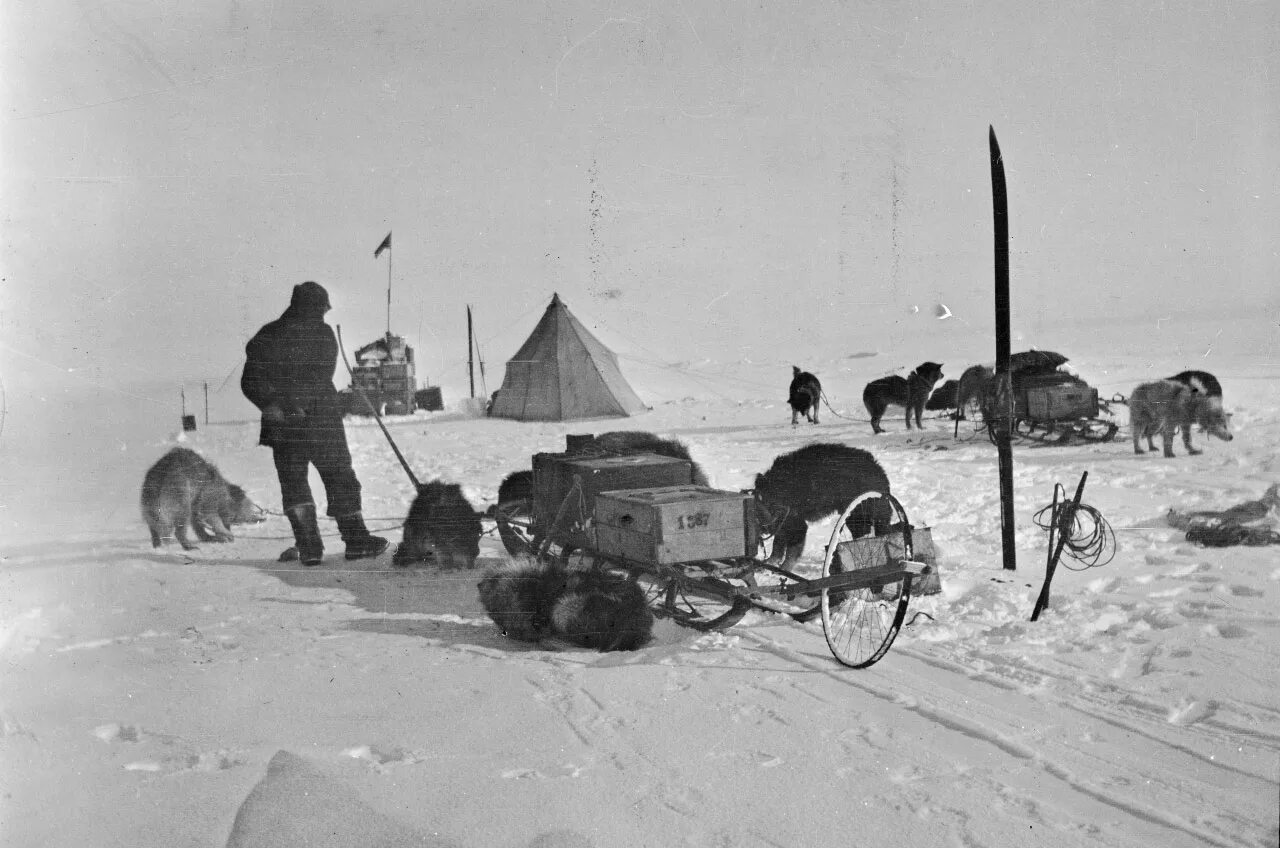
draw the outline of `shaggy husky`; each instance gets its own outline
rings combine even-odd
[[[651,639],[653,618],[643,591],[634,581],[601,571],[568,570],[562,563],[522,560],[489,569],[478,584],[480,599],[486,610],[504,634],[517,640],[535,642],[547,637],[557,637],[577,645],[602,651],[637,650]]]
[[[792,427],[797,425],[799,415],[804,415],[809,422],[818,424],[819,401],[821,397],[821,384],[816,376],[808,372],[802,371],[798,366],[793,366],[793,376],[789,388],[788,402],[792,409]]]
[[[835,443],[814,443],[776,458],[769,469],[756,477],[754,491],[761,527],[773,529],[774,541],[769,561],[789,568],[803,553],[809,523],[843,510],[858,496],[868,491],[890,494],[888,477],[871,454],[864,450]],[[866,536],[873,528],[879,533],[886,533],[891,519],[884,499],[871,501],[866,514],[856,510],[847,523],[854,537]]]
[[[235,540],[229,528],[232,524],[255,523],[265,520],[262,513],[241,488],[227,482],[216,467],[195,452],[181,447],[175,447],[154,464],[145,475],[141,491],[141,511],[150,531],[153,547],[160,547],[163,539],[175,537],[185,551],[198,548],[187,538],[187,526],[191,526],[200,541],[229,542]]]
[[[1192,447],[1191,426],[1196,423],[1209,434],[1225,441],[1232,440],[1226,415],[1219,400],[1202,395],[1184,383],[1170,380],[1162,380],[1138,385],[1129,397],[1130,423],[1135,454],[1144,454],[1139,440],[1145,436],[1150,450],[1155,451],[1153,437],[1157,432],[1163,435],[1163,456],[1174,457],[1173,444],[1175,429],[1181,427],[1184,444],[1188,454],[1195,455],[1203,452]]]
[[[879,423],[890,404],[905,407],[907,430],[911,429],[913,413],[917,429],[922,429],[921,418],[924,407],[936,383],[943,378],[942,364],[925,361],[905,378],[893,375],[874,380],[865,387],[863,395],[864,404],[870,415],[873,432],[877,434],[884,432]]]
[[[994,379],[994,370],[986,365],[975,365],[965,369],[958,382],[956,401],[957,411],[959,418],[966,418],[967,409],[972,405],[976,405],[980,410],[986,407],[986,398]]]
[[[483,532],[480,518],[457,484],[434,480],[420,486],[405,523],[402,540],[393,558],[395,566],[406,566],[411,563],[433,559],[439,566],[449,568],[473,568],[479,553],[479,539]]]

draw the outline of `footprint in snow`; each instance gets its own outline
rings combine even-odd
[[[1167,722],[1179,726],[1186,726],[1212,717],[1218,709],[1218,703],[1214,700],[1189,700],[1172,709],[1167,716]]]
[[[1252,631],[1238,625],[1228,623],[1211,625],[1204,628],[1205,635],[1216,636],[1227,639],[1234,639],[1245,638],[1252,635]]]

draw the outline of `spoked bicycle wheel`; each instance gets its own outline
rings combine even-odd
[[[853,668],[867,668],[887,653],[903,623],[910,598],[911,579],[909,575],[867,588],[845,589],[822,588],[820,607],[824,633],[831,652],[840,663]],[[910,559],[913,555],[910,527],[906,515],[898,501],[890,495],[872,491],[864,493],[849,504],[834,526],[824,557],[822,577],[884,565],[890,549],[897,559]]]
[[[712,631],[726,629],[741,620],[752,605],[748,598],[737,596],[727,597],[725,592],[708,582],[709,578],[700,578],[681,575],[660,575],[641,569],[633,569],[629,575],[643,590],[656,616],[669,618],[683,626],[700,631]]]

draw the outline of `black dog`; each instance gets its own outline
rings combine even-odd
[[[405,523],[402,540],[393,558],[393,563],[397,566],[433,559],[440,567],[459,568],[473,568],[479,553],[479,539],[483,532],[479,516],[458,485],[435,480],[420,486]]]
[[[871,454],[863,450],[836,443],[814,443],[776,458],[768,471],[756,476],[754,492],[762,528],[771,528],[775,539],[769,562],[789,567],[802,555],[809,523],[844,510],[856,497],[870,490],[886,495],[890,493],[887,475]],[[887,500],[875,499],[849,517],[848,527],[854,537],[866,536],[874,528],[878,534],[887,532],[892,518]]]
[[[947,380],[932,393],[925,405],[925,409],[931,411],[943,411],[956,408],[959,384],[959,380]]]
[[[789,387],[788,402],[792,409],[792,425],[797,426],[799,415],[804,415],[809,422],[818,424],[818,414],[819,402],[821,395],[821,384],[816,376],[793,365],[793,378]]]
[[[1197,393],[1212,398],[1223,398],[1222,386],[1216,377],[1208,372],[1196,370],[1186,370],[1166,379],[1185,384]]]
[[[880,426],[880,422],[888,406],[893,405],[906,407],[906,427],[910,430],[913,413],[917,429],[923,429],[921,422],[922,412],[935,384],[943,377],[941,363],[924,362],[904,378],[896,374],[875,380],[865,386],[863,396],[864,404],[869,412],[874,434],[885,432]]]
[[[518,640],[534,642],[549,636],[556,636],[578,645],[603,651],[636,650],[651,639],[653,617],[642,589],[633,581],[620,576],[599,571],[568,570],[558,561],[526,561],[489,569],[478,584],[480,599],[492,619],[505,635]]]

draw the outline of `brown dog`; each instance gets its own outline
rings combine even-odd
[[[890,404],[905,407],[907,430],[911,429],[913,413],[917,429],[922,429],[921,416],[926,403],[936,383],[943,378],[942,364],[925,361],[905,378],[893,375],[872,381],[865,387],[863,395],[864,404],[870,415],[873,432],[877,434],[884,432],[879,423]]]

